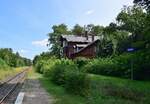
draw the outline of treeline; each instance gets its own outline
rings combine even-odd
[[[0,51],[0,57],[1,63],[4,63],[11,67],[17,67],[26,66],[30,66],[32,64],[31,60],[20,56],[18,52],[14,53],[12,49],[10,48],[1,48]]]
[[[127,49],[132,47],[133,48],[138,51],[139,50],[145,49],[149,49],[150,47],[150,33],[149,35],[150,29],[150,14],[147,8],[145,13],[145,9],[138,3],[140,5],[135,4],[134,6],[125,6],[123,7],[121,12],[116,16],[116,21],[109,24],[109,26],[106,26],[106,27],[98,25],[90,24],[86,26],[86,31],[88,31],[88,35],[95,34],[93,35],[98,35],[103,37],[100,44],[99,43],[100,50],[98,54],[99,57],[105,57],[113,55],[119,55],[127,51]],[[58,57],[60,57],[60,50],[61,50],[59,38],[61,37],[59,36],[63,34],[70,35],[78,35],[83,36],[85,32],[85,27],[78,24],[77,24],[71,29],[70,29],[66,26],[68,25],[62,24],[58,25],[54,25],[52,28],[53,32],[49,33],[49,46],[51,46],[51,48],[50,49],[52,54]]]

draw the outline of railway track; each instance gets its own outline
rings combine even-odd
[[[27,72],[29,68],[27,69],[26,69],[23,71],[19,73],[13,77],[9,79],[1,84],[0,85],[0,104],[5,104],[6,101],[9,96],[14,92],[15,92],[15,91],[17,87],[18,85],[19,87],[19,84],[23,82],[26,76]]]

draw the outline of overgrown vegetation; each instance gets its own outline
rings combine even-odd
[[[149,101],[150,94],[149,90],[150,86],[150,83],[149,82],[139,81],[134,81],[126,79],[123,79],[105,76],[89,74],[89,75],[91,79],[91,87],[90,96],[88,98],[88,103],[91,104],[125,104],[149,104],[150,100]]]
[[[110,58],[103,58],[91,60],[87,65],[85,65],[84,69],[85,69],[90,73],[103,75],[112,76],[120,77],[125,78],[129,78],[133,77],[133,79],[142,80],[149,80],[150,78],[150,73],[149,69],[150,65],[149,59],[150,61],[150,51],[148,50],[142,50],[144,51],[140,51],[133,53],[127,54],[129,53],[125,53],[121,55]]]
[[[50,59],[45,61],[43,60],[38,60],[40,61],[36,64],[35,65],[36,71],[44,74],[44,76],[48,77],[50,81],[51,80],[54,83],[58,85],[64,86],[64,87],[66,90],[67,91],[75,94],[78,95],[86,96],[88,94],[89,88],[89,79],[86,74],[80,71],[77,66],[74,62],[70,60],[64,59],[59,60],[59,59],[52,58]]]
[[[11,67],[15,67],[26,66],[30,66],[31,64],[31,60],[26,58],[21,57],[18,52],[16,53],[15,54],[11,48],[1,48],[0,51],[0,58],[4,61],[5,61],[6,64]]]
[[[0,69],[0,80],[6,80],[6,79],[11,77],[15,75],[23,70],[23,67],[13,68],[9,67],[5,67],[5,69],[1,68]]]
[[[8,66],[5,61],[0,58],[0,70],[8,68]]]
[[[90,83],[90,89],[89,94],[85,97],[80,96],[69,93],[67,93],[67,92],[63,86],[60,86],[55,84],[46,77],[40,77],[39,79],[41,82],[43,86],[48,92],[50,94],[52,94],[55,100],[54,99],[54,104],[105,104],[103,103],[108,104],[149,104],[150,100],[149,101],[150,94],[149,90],[150,86],[150,83],[148,82],[137,81],[133,81],[125,79],[116,78],[112,77],[105,77],[105,76],[89,74],[90,75],[88,75],[91,80]]]
[[[12,49],[6,48],[1,48],[0,51],[0,80],[1,80],[5,78],[9,77],[21,71],[22,69],[23,68],[19,68],[17,67],[30,66],[31,64],[31,60],[24,58],[19,55],[19,53],[13,53]]]
[[[61,53],[61,48],[59,39],[62,34],[72,35],[71,34],[83,36],[85,31],[83,27],[77,24],[73,28],[69,30],[65,24],[56,25],[52,26],[53,32],[49,33],[49,44],[51,47],[50,52],[43,53],[35,58],[33,62],[37,72],[41,73],[48,79],[45,79],[55,84],[69,92],[73,94],[80,95],[87,99],[84,103],[91,104],[110,104],[114,103],[121,104],[136,104],[136,102],[143,104],[150,104],[149,98],[150,93],[148,90],[150,86],[149,82],[145,82],[144,80],[150,80],[150,60],[150,33],[150,18],[149,7],[150,3],[145,0],[134,0],[135,6],[124,6],[121,12],[117,15],[116,22],[109,23],[111,24],[105,27],[91,24],[87,25],[88,33],[89,35],[92,34],[104,37],[100,41],[99,48],[99,52],[97,52],[97,58],[93,59],[78,58],[74,60],[63,59]],[[129,79],[139,80],[143,80],[143,82],[130,80]],[[124,78],[127,79],[122,79],[110,77],[109,76]],[[133,49],[130,54],[128,49]],[[96,73],[98,75],[92,75]],[[106,77],[100,75],[102,75],[108,76]]]

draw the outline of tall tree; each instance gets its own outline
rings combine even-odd
[[[146,34],[145,33],[145,29],[148,29],[148,25],[146,25],[150,22],[148,20],[147,22],[148,16],[149,15],[145,12],[144,11],[142,7],[135,5],[133,6],[128,6],[130,7],[125,6],[123,10],[121,11],[117,17],[117,19],[116,19],[121,30],[125,30],[131,32],[132,34],[131,39],[132,37],[132,42],[131,46],[137,48],[137,49],[141,49],[146,47],[146,43],[147,39],[145,38]]]
[[[143,6],[145,8],[146,8],[147,11],[150,12],[150,0],[134,0],[133,2],[136,4]]]
[[[62,24],[58,25],[54,25],[52,28],[53,32],[48,34],[49,38],[48,41],[49,39],[49,44],[48,45],[50,46],[50,50],[52,54],[58,56],[56,57],[60,57],[60,52],[61,48],[60,44],[60,40],[59,40],[61,35],[63,34],[67,35],[71,33],[68,29],[66,25],[65,24]]]
[[[104,27],[99,25],[96,25],[92,27],[91,32],[92,34],[97,35],[102,35],[104,30]]]
[[[77,24],[73,27],[72,32],[74,35],[83,35],[84,33],[84,28],[78,24]]]
[[[12,67],[27,66],[31,65],[31,60],[30,60],[26,58],[21,57],[17,51],[17,53],[13,53],[13,50],[10,48],[1,48],[0,51],[0,58],[4,60],[8,65]],[[28,61],[28,63],[25,62]]]
[[[116,19],[118,23],[118,24],[120,27],[120,29],[125,30],[137,35],[140,34],[142,34],[142,30],[146,27],[145,26],[146,13],[144,13],[143,9],[141,7],[137,6],[128,6],[130,7],[125,6],[123,9],[118,15]]]

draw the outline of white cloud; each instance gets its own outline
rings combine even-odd
[[[45,47],[48,43],[48,39],[44,39],[42,40],[34,41],[33,40],[32,45]]]
[[[89,10],[85,12],[86,15],[90,15],[94,13],[96,11],[92,10]]]
[[[18,53],[28,53],[29,51],[22,49],[18,51],[20,52]]]

